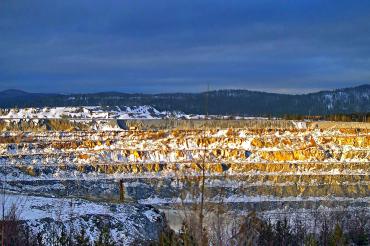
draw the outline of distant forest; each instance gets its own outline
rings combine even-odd
[[[287,120],[306,120],[304,119],[313,120],[322,120],[331,121],[352,122],[369,122],[370,124],[370,113],[354,113],[350,114],[334,114],[317,116],[299,115],[291,115],[287,114],[283,115],[283,118]]]
[[[15,90],[11,90],[0,92],[0,108],[20,107],[35,107],[76,106],[105,106],[110,107],[150,105],[161,111],[179,111],[189,114],[199,114],[243,116],[284,117],[321,116],[327,119],[341,120],[345,121],[349,120],[364,121],[362,116],[366,116],[366,113],[370,112],[370,84],[356,87],[298,95],[294,95],[260,92],[245,90],[222,90],[199,93],[175,93],[153,94],[133,94],[114,92],[109,92],[89,94],[53,94],[31,93]]]

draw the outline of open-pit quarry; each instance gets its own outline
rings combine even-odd
[[[210,207],[220,204],[231,211],[242,214],[252,210],[262,214],[287,214],[299,211],[308,213],[316,209],[341,209],[345,210],[370,209],[370,123],[303,122],[261,119],[217,120],[191,119],[51,119],[46,118],[0,119],[0,148],[1,178],[8,196],[43,197],[50,199],[83,199],[91,203],[124,203],[145,206],[150,213],[148,224],[161,213],[150,210],[152,206],[167,213],[167,219],[174,217],[173,212],[199,201],[199,180],[204,179],[205,188],[204,193],[205,203]],[[175,227],[176,222],[168,221]]]

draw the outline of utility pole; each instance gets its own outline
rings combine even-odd
[[[6,166],[7,162],[5,162],[4,165],[4,173],[2,185],[2,198],[3,198],[1,206],[2,206],[2,214],[1,231],[1,245],[4,246],[5,244],[5,223],[6,225],[5,218],[5,199],[6,197],[5,192],[6,174]]]
[[[203,240],[204,236],[203,234],[204,229],[203,225],[204,213],[203,214],[204,207],[204,203],[205,183],[205,169],[206,155],[207,147],[208,146],[204,145],[202,162],[201,169],[201,197],[200,206],[199,223],[200,237],[199,241],[200,239],[203,245],[204,244]],[[202,138],[204,139],[206,136],[206,131],[207,127],[206,123],[208,120],[208,103],[209,97],[208,99],[209,89],[209,82],[207,85],[207,89],[205,101],[205,113],[206,117],[205,122],[205,126],[203,129],[203,134]]]
[[[209,101],[209,89],[210,87],[208,82],[207,87],[207,89],[204,96],[204,109],[203,107],[204,113],[204,120],[207,120],[208,119],[209,111],[208,113]]]

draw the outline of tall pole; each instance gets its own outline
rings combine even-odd
[[[3,177],[2,188],[2,196],[3,200],[1,206],[2,204],[2,215],[1,232],[1,245],[4,246],[5,244],[5,191],[6,173],[6,166],[7,162],[5,161],[3,166],[4,168]]]
[[[203,232],[204,227],[203,226],[204,212],[203,214],[204,206],[204,202],[205,182],[205,163],[207,146],[205,145],[204,145],[202,162],[201,169],[201,197],[199,221],[200,231],[200,237],[199,241],[200,239],[203,245],[204,244],[203,237],[204,237]],[[204,122],[207,122],[208,118],[208,102],[209,86],[209,82],[207,85],[207,89],[205,101],[205,109],[206,121]],[[203,140],[206,136],[206,129],[207,128],[203,128]],[[203,142],[206,143],[206,141]],[[206,127],[206,123],[205,126]]]

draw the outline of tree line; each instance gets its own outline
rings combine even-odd
[[[370,112],[366,113],[360,113],[342,114],[338,114],[318,115],[313,116],[309,115],[291,114],[284,114],[282,118],[286,120],[309,120],[326,121],[347,122],[370,122]]]

